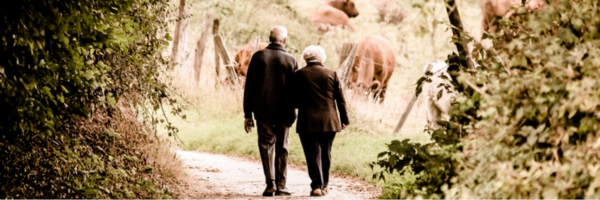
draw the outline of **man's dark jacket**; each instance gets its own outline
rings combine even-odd
[[[293,103],[294,72],[298,69],[298,64],[294,57],[287,53],[281,44],[275,43],[271,43],[265,49],[257,51],[252,57],[248,69],[244,94],[244,100],[243,104],[244,108],[245,118],[252,118],[252,113],[254,113],[254,119],[268,122],[287,126],[291,126],[294,122],[296,118],[295,109]]]
[[[320,62],[309,62],[307,66],[295,72],[296,90],[295,88],[296,96],[295,101],[298,108],[297,133],[328,132],[337,132],[341,131],[341,124],[347,125],[350,124],[347,113],[345,100],[341,86],[336,72],[323,66]],[[336,111],[336,102],[340,117],[339,119]]]

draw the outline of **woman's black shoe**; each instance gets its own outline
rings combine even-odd
[[[267,182],[267,186],[264,191],[263,194],[263,196],[274,196],[276,191],[277,191],[276,186],[275,188],[275,183],[273,182]]]

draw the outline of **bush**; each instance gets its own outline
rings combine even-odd
[[[404,193],[396,190],[389,193],[407,197],[417,196],[447,198],[596,198],[600,197],[599,160],[599,139],[597,133],[600,129],[598,78],[600,74],[599,42],[600,13],[598,1],[587,0],[575,1],[561,0],[531,14],[520,7],[510,20],[502,19],[498,24],[500,31],[496,34],[483,36],[492,40],[494,47],[487,50],[477,43],[473,53],[481,67],[475,71],[461,74],[457,81],[465,90],[456,98],[450,122],[440,122],[446,128],[432,132],[432,137],[442,136],[457,142],[443,143],[450,140],[434,139],[434,143],[421,150],[430,154],[422,159],[417,155],[396,151],[400,147],[408,149],[416,144],[404,143],[393,145],[387,153],[377,164],[388,166],[386,162],[398,157],[412,162],[397,167],[401,170],[411,170],[418,172],[418,167],[428,164],[432,164],[420,173],[416,181],[396,184],[404,188],[415,188]],[[440,176],[438,168],[450,165]],[[432,177],[438,181],[426,181]]]
[[[2,45],[0,49],[0,107],[2,111],[0,118],[0,155],[4,160],[0,173],[0,197],[12,198],[158,198],[171,194],[165,186],[167,179],[156,178],[167,173],[152,168],[152,150],[161,146],[150,145],[149,136],[151,132],[150,126],[158,121],[146,107],[158,109],[162,101],[168,99],[165,85],[159,82],[161,67],[165,64],[161,54],[166,43],[164,36],[169,12],[167,0],[109,0],[85,2],[68,0],[64,1],[44,0],[40,1],[24,0],[0,3],[0,12],[4,21],[0,26]],[[138,116],[144,119],[144,124],[139,123]],[[146,145],[155,146],[142,151]]]
[[[444,198],[444,192],[448,187],[452,185],[452,178],[457,176],[457,170],[458,164],[455,157],[458,152],[462,151],[463,147],[461,139],[467,136],[468,132],[462,126],[457,123],[443,121],[439,121],[440,129],[435,130],[428,127],[424,131],[431,135],[432,142],[424,144],[416,143],[411,143],[408,139],[401,141],[395,140],[388,144],[388,150],[380,153],[377,161],[370,164],[373,169],[376,166],[381,167],[380,171],[373,175],[373,179],[380,179],[385,181],[385,191],[380,198],[390,198],[394,199],[403,198],[420,197],[437,199]],[[459,122],[462,124],[467,124],[471,121],[478,104],[470,104],[470,106],[463,106],[461,112],[465,115],[452,115],[451,121]],[[429,78],[435,74],[429,72],[417,81],[416,95],[421,94],[423,83],[433,81]],[[460,61],[456,54],[451,54],[446,62],[450,65],[449,69],[453,69],[458,66]],[[441,84],[437,87],[442,87],[446,89],[440,91],[438,97],[449,94],[444,91],[451,87]],[[455,87],[467,94],[472,94],[473,90],[469,88]],[[457,103],[453,101],[453,109],[456,109]],[[446,79],[441,73],[439,76]],[[402,180],[400,181],[389,181],[387,180]],[[457,84],[453,79],[452,84]]]

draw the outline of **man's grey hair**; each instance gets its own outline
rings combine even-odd
[[[282,26],[274,26],[271,30],[269,38],[270,42],[282,42],[287,38],[288,34],[288,32],[286,28]]]
[[[325,62],[325,61],[327,57],[325,51],[322,47],[313,45],[310,45],[304,50],[302,56],[303,58],[307,63],[312,61]]]

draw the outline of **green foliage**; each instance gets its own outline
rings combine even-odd
[[[401,141],[395,140],[388,144],[388,150],[381,152],[378,156],[378,161],[371,163],[371,167],[377,166],[383,169],[372,176],[375,179],[379,178],[386,181],[385,190],[381,198],[390,198],[394,199],[420,196],[420,197],[436,199],[444,198],[444,192],[447,187],[452,185],[452,178],[457,176],[457,169],[458,165],[455,161],[454,154],[462,150],[462,145],[457,138],[461,138],[465,136],[459,127],[454,126],[447,122],[440,121],[439,123],[443,128],[437,130],[425,129],[431,135],[433,142],[425,144],[417,143],[411,143],[409,139]],[[400,181],[387,181],[386,178],[390,179],[398,176],[405,178]]]
[[[158,185],[151,175],[142,175],[137,172],[148,155],[133,151],[143,143],[131,142],[145,136],[135,134],[150,133],[144,126],[118,126],[123,120],[123,108],[140,108],[136,111],[148,125],[155,125],[157,121],[150,111],[143,109],[149,106],[157,110],[162,100],[168,97],[165,85],[159,81],[161,69],[165,62],[161,55],[166,43],[163,36],[167,26],[168,0],[109,0],[84,2],[69,0],[65,1],[45,0],[40,1],[24,0],[1,2],[0,11],[3,21],[0,27],[0,107],[2,111],[0,118],[0,155],[4,160],[0,173],[0,196],[11,198],[123,198],[149,197],[160,198],[169,191],[154,192],[153,185]],[[94,123],[93,118],[109,118],[103,123]],[[137,121],[136,117],[129,116],[130,120]],[[121,138],[125,131],[127,137]]]
[[[148,91],[140,94],[146,97],[160,96],[160,86],[152,78],[158,71],[156,52],[165,43],[158,36],[158,28],[151,20],[158,17],[164,18],[164,12],[159,12],[161,1],[131,1],[113,0],[82,4],[78,1],[24,1],[5,3],[1,8],[5,22],[1,26],[2,47],[0,54],[2,58],[0,62],[0,107],[7,109],[1,117],[0,132],[42,132],[50,134],[60,126],[61,121],[71,114],[90,115],[91,104],[97,107],[114,107],[115,103],[122,94],[138,90]],[[130,87],[122,87],[126,83]]]
[[[407,181],[403,183],[388,183],[399,185],[407,191],[389,191],[390,196],[403,198],[420,196],[430,198],[594,198],[600,197],[599,160],[600,103],[599,80],[600,75],[599,38],[600,16],[599,2],[590,0],[572,1],[550,1],[550,6],[528,14],[524,8],[518,8],[510,19],[501,19],[498,24],[499,32],[484,36],[492,40],[494,47],[487,49],[476,43],[473,54],[481,67],[474,71],[464,72],[456,80],[464,90],[456,97],[450,122],[439,122],[445,128],[431,132],[434,143],[430,145],[412,144],[408,142],[393,142],[376,164],[387,167],[387,175],[401,174],[411,170],[418,172],[425,166],[415,181]],[[391,165],[394,159],[402,160],[401,164]]]
[[[461,138],[465,137],[467,133],[461,126],[454,123],[443,121],[438,121],[441,128],[436,130],[426,127],[425,132],[430,134],[432,142],[423,144],[419,143],[411,143],[409,139],[401,141],[395,140],[388,144],[388,150],[380,153],[377,161],[371,163],[371,167],[377,166],[383,169],[372,176],[375,180],[377,178],[382,179],[386,182],[385,191],[381,198],[407,198],[417,196],[436,199],[444,198],[444,189],[451,185],[451,179],[457,175],[456,169],[458,164],[454,161],[454,154],[462,150]],[[416,88],[416,95],[420,95],[424,82],[432,82],[431,78],[435,75],[428,71],[417,81]],[[449,55],[446,62],[450,65],[449,70],[453,70],[457,66],[460,61],[455,53]],[[451,121],[457,121],[465,124],[470,122],[469,118],[453,115]],[[468,107],[463,107],[462,113],[474,114],[475,103]],[[445,84],[441,84],[437,87],[444,87],[438,95],[438,99],[448,91],[451,87]],[[403,179],[402,181],[385,181],[386,177],[390,178]],[[456,86],[456,83],[453,78],[450,83]],[[472,90],[467,89],[467,93],[472,92]],[[447,79],[445,76],[439,75],[442,78]],[[454,103],[454,108],[459,104]]]

